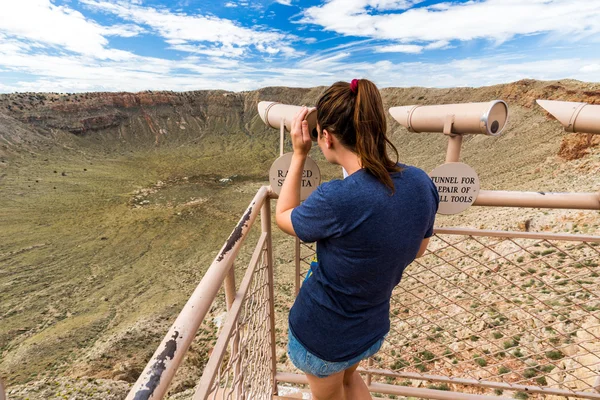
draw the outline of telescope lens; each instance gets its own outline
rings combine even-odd
[[[313,141],[317,141],[318,137],[318,133],[316,128],[312,130],[310,134],[311,134],[311,137]]]
[[[490,127],[490,130],[492,134],[494,134],[498,132],[500,126],[498,121],[493,121]]]

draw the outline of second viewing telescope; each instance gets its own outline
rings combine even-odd
[[[267,125],[273,128],[281,128],[282,122],[288,132],[291,130],[291,124],[294,117],[300,110],[301,106],[288,105],[275,102],[261,101],[258,105],[258,111],[261,118],[265,123]],[[317,141],[318,134],[316,129],[317,123],[317,112],[315,108],[309,108],[309,111],[306,117],[311,138],[313,141]]]
[[[417,105],[393,107],[388,110],[393,118],[410,131],[415,132],[444,132],[444,128],[448,123],[451,117],[451,133],[456,134],[484,134],[492,136],[498,136],[505,127],[508,117],[508,106],[503,100],[495,100],[490,102],[423,106]]]

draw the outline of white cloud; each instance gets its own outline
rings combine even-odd
[[[445,40],[441,40],[439,41],[435,41],[428,44],[425,48],[430,50],[435,49],[446,49],[451,48],[449,41]]]
[[[420,54],[423,50],[423,46],[408,44],[410,45],[399,45],[379,46],[375,48],[375,51],[381,53],[396,53],[398,52],[403,53]]]
[[[19,0],[3,2],[0,17],[0,33],[10,36],[49,46],[57,46],[76,53],[94,55],[101,58],[111,58],[111,52],[106,49],[108,41],[104,36],[113,35],[132,37],[141,32],[139,28],[133,25],[123,25],[108,27],[102,26],[95,22],[84,17],[81,13],[66,6],[56,6],[48,0]]]
[[[318,55],[314,56],[303,59],[299,65],[304,68],[311,68],[317,70],[333,69],[343,64],[339,62],[346,59],[352,54],[349,52],[340,52],[333,55],[324,55],[326,56]]]
[[[465,41],[476,39],[487,39],[499,44],[511,39],[517,35],[530,35],[550,33],[576,40],[600,33],[600,1],[580,0],[494,0],[472,1],[464,3],[445,3],[427,7],[412,8],[402,13],[384,13],[391,10],[404,9],[417,2],[386,0],[327,0],[325,4],[305,9],[300,23],[320,25],[323,29],[344,35],[398,41],[404,44],[447,43],[454,40]]]
[[[596,72],[600,72],[600,64],[588,64],[590,65],[586,65],[580,68],[580,72],[585,73],[592,72],[590,73]]]
[[[291,3],[291,0],[275,0],[275,2],[283,5],[289,6],[293,5]]]
[[[262,53],[273,54],[272,49],[278,47],[282,48],[281,53],[287,56],[298,56],[297,52],[292,48],[291,41],[297,39],[291,35],[284,34],[274,30],[245,28],[230,20],[206,15],[193,15],[172,12],[168,10],[141,6],[121,1],[115,2],[100,0],[81,0],[81,2],[95,9],[114,14],[125,20],[133,21],[137,24],[145,25],[159,34],[169,43],[178,42],[172,47],[177,50],[198,53],[208,52],[214,55],[219,54],[223,56],[238,57],[245,55],[250,48]]]
[[[18,71],[22,74],[31,74],[34,78],[0,86],[0,92],[17,91],[56,91],[65,92],[88,91],[117,91],[221,89],[237,91],[251,90],[267,86],[281,86],[310,87],[320,85],[329,85],[336,81],[362,77],[371,79],[381,87],[423,86],[430,87],[481,86],[508,82],[526,78],[549,80],[560,79],[567,77],[587,81],[600,81],[600,57],[585,60],[575,58],[553,59],[534,61],[507,56],[459,59],[447,62],[413,62],[395,63],[386,60],[377,62],[353,61],[352,53],[344,51],[332,54],[309,57],[286,67],[276,66],[250,65],[235,59],[188,57],[181,60],[165,60],[138,56],[128,61],[98,61],[86,56],[37,56],[25,53],[13,47],[0,47],[0,65],[5,69]],[[0,72],[1,77],[7,72]]]
[[[128,24],[126,25],[115,25],[108,27],[102,27],[102,33],[105,35],[110,36],[133,37],[145,32],[145,30],[137,25]]]
[[[369,8],[370,7],[379,11],[392,10],[404,10],[408,9],[413,6],[424,1],[425,0],[369,0],[365,2]]]

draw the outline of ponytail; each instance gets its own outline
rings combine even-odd
[[[390,176],[390,172],[396,172],[400,170],[396,163],[390,159],[387,153],[387,145],[389,145],[396,155],[396,160],[398,160],[398,152],[396,148],[387,137],[386,132],[387,128],[385,115],[381,97],[379,91],[375,85],[370,81],[363,79],[358,81],[358,85],[353,117],[356,134],[356,153],[358,154],[362,167],[367,170],[394,192],[395,190],[393,182]]]
[[[326,129],[336,136],[343,145],[357,154],[362,167],[374,176],[394,193],[395,189],[390,173],[401,171],[396,162],[392,161],[387,154],[388,144],[398,159],[398,152],[396,148],[386,136],[387,125],[381,97],[377,88],[370,80],[362,79],[360,80],[353,80],[351,84],[344,82],[337,82],[325,91],[317,103],[317,120],[322,131]]]

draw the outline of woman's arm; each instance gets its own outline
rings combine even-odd
[[[308,109],[304,106],[293,120],[291,130],[291,136],[294,152],[291,163],[280,193],[276,208],[276,222],[280,229],[291,235],[296,236],[291,220],[291,214],[294,208],[300,205],[300,186],[305,162],[312,143],[308,129],[308,123],[305,119]]]
[[[416,258],[418,258],[422,256],[425,252],[428,246],[430,239],[431,238],[424,238],[422,242],[419,250],[416,256]]]

